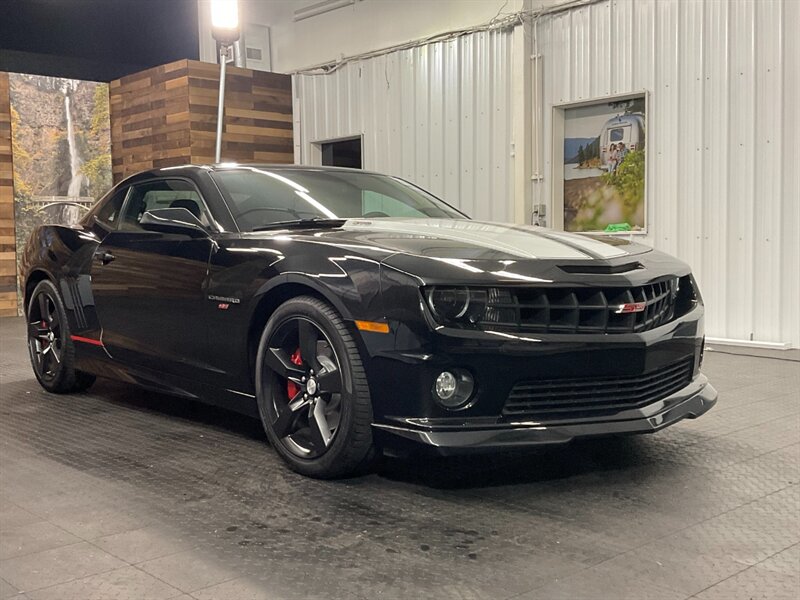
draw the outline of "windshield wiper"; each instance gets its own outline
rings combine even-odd
[[[289,228],[302,227],[331,226],[339,226],[344,223],[347,219],[339,218],[327,218],[313,217],[315,218],[300,219],[281,221],[271,223],[251,229],[254,232]]]

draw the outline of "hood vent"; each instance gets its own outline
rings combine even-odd
[[[618,265],[560,265],[559,268],[567,273],[576,274],[616,274],[625,273],[639,269],[645,268],[640,262],[632,262]]]

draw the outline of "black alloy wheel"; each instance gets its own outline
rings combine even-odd
[[[284,391],[280,386],[272,397],[271,415],[273,419],[271,427],[293,453],[304,458],[318,457],[326,451],[336,435],[341,416],[342,388],[341,370],[337,356],[324,332],[307,318],[298,316],[285,320],[270,338],[267,351],[264,356],[265,365],[286,382]]]
[[[332,307],[315,298],[303,297],[289,301],[277,309],[268,322],[261,339],[257,361],[257,395],[261,417],[270,442],[293,469],[310,476],[328,478],[352,474],[368,462],[372,455],[371,406],[366,379],[356,345],[344,322]]]
[[[28,348],[35,376],[45,390],[56,393],[65,393],[84,390],[94,383],[95,376],[75,370],[74,346],[69,333],[69,327],[64,306],[57,289],[52,282],[45,280],[38,284],[32,293],[27,312]]]

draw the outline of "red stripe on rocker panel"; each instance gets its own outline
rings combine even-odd
[[[102,341],[90,338],[74,335],[70,336],[73,341],[85,343],[98,346],[103,346]]]

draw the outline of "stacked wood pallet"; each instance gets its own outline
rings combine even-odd
[[[214,156],[219,78],[218,65],[188,60],[181,60],[125,77],[110,83],[110,103],[113,175],[115,183],[127,176],[142,170],[190,163],[197,164],[213,162]],[[223,162],[253,162],[293,163],[291,76],[230,67],[226,80],[225,114],[222,154]]]
[[[8,73],[0,72],[0,316],[17,316],[17,269],[15,251],[14,209],[11,127],[11,122]]]

